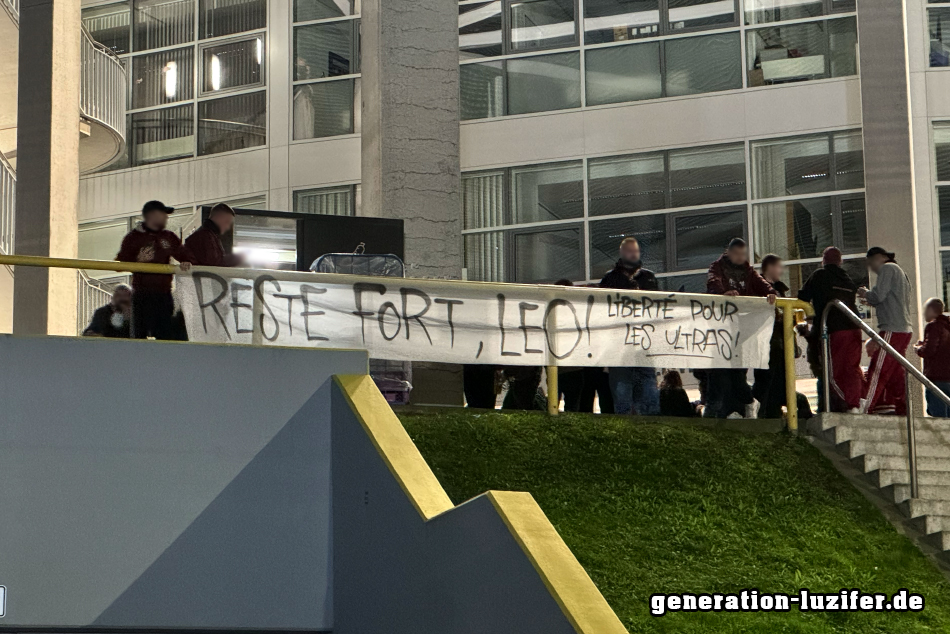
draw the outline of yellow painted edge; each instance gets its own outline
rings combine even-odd
[[[531,494],[522,492],[489,491],[487,495],[514,537],[526,554],[548,589],[578,634],[627,634],[627,630],[546,516]]]
[[[428,520],[455,507],[393,411],[369,375],[339,375],[334,378],[373,444],[397,481],[423,519]]]

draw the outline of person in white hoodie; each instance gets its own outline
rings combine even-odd
[[[867,254],[867,267],[878,276],[873,288],[860,287],[857,294],[873,308],[877,317],[879,333],[884,340],[900,354],[904,355],[913,335],[910,310],[911,304],[911,286],[908,277],[896,262],[894,254],[880,247],[872,247]],[[907,403],[905,372],[898,360],[884,353],[872,340],[868,345],[868,351],[871,356],[866,385],[865,397],[861,401],[861,413],[891,414],[906,415]]]

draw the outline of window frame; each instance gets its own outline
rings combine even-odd
[[[246,91],[253,91],[267,85],[266,71],[268,53],[267,49],[266,34],[257,32],[247,32],[251,34],[242,33],[236,36],[225,36],[219,39],[201,40],[196,47],[196,94],[195,101]],[[260,73],[260,80],[252,84],[246,84],[215,90],[205,90],[205,71],[204,54],[209,49],[230,44],[254,40],[260,42],[261,50]]]

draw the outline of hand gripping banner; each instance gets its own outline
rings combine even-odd
[[[366,349],[372,358],[469,364],[586,366],[635,366],[689,368],[766,368],[776,311],[765,299],[671,293],[400,278],[385,278],[289,272],[197,268],[176,277],[176,289],[191,341],[324,348]]]

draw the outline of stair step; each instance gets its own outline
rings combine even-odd
[[[875,486],[881,489],[890,485],[899,484],[909,485],[910,479],[909,473],[905,463],[905,467],[901,469],[881,469],[867,473],[867,480]],[[950,471],[927,471],[918,469],[918,483],[921,485],[950,485]]]
[[[909,518],[916,518],[935,515],[950,516],[950,500],[929,499],[925,498],[920,498],[916,499],[908,499],[902,502],[898,505],[902,513]]]
[[[923,541],[942,551],[950,551],[950,532],[946,531],[938,531],[926,535],[923,539]]]
[[[923,484],[918,482],[918,495],[921,499],[944,500],[950,501],[950,485],[943,485]],[[898,504],[910,498],[910,484],[892,484],[881,489],[883,495],[890,500]]]
[[[827,430],[839,426],[854,426],[859,425],[865,428],[877,427],[882,428],[898,428],[906,425],[906,418],[902,416],[891,416],[848,414],[828,414],[822,413],[810,419],[808,423],[809,429],[814,431]],[[918,418],[916,422],[918,426],[925,422],[933,425],[936,430],[942,425],[950,430],[950,419]]]
[[[906,420],[902,424],[890,427],[866,427],[859,424],[840,425],[831,429],[823,430],[819,437],[833,444],[838,444],[849,441],[886,442],[894,442],[907,443],[907,437]],[[915,422],[915,434],[918,445],[928,444],[950,446],[950,424],[934,424],[931,419],[921,419]]]
[[[901,456],[906,460],[908,453],[908,447],[906,443],[886,441],[872,441],[852,440],[837,445],[836,449],[850,458],[854,458],[863,455],[892,456]],[[950,460],[950,444],[931,444],[918,441],[916,446],[918,459],[923,457],[942,458]]]
[[[890,455],[868,454],[860,455],[851,459],[852,464],[858,469],[865,473],[869,473],[878,470],[908,470],[908,459],[905,451],[905,455]],[[935,471],[950,472],[950,458],[925,456],[918,455],[917,465],[919,471]]]
[[[950,516],[940,515],[927,515],[915,518],[910,521],[914,528],[927,535],[942,531],[950,531]]]

